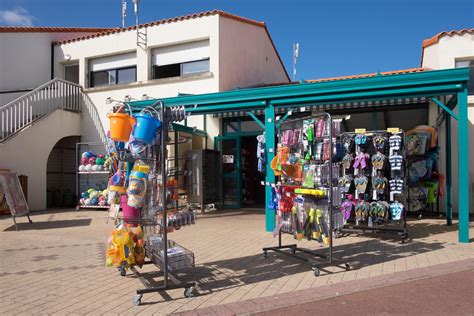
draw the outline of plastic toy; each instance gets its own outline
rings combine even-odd
[[[132,135],[135,140],[140,142],[146,145],[150,145],[156,137],[158,129],[161,127],[161,121],[153,116],[153,113],[148,109],[151,109],[158,114],[153,108],[145,108],[140,114],[135,115],[136,123],[133,130]]]
[[[128,200],[127,204],[132,207],[139,207],[143,206],[147,187],[147,183],[149,168],[150,167],[143,162],[144,161],[138,160],[135,163],[129,178],[129,183],[127,191],[128,196]]]
[[[108,200],[109,204],[111,204],[118,201],[120,195],[126,192],[125,185],[125,174],[119,169],[113,176],[109,178],[108,187]]]
[[[114,230],[111,237],[107,251],[106,256],[106,266],[109,267],[114,266],[124,270],[126,269],[135,263],[133,253],[133,240],[131,236],[129,231],[120,223]]]
[[[91,206],[106,206],[107,204],[107,190],[105,190],[99,191],[91,188],[81,193],[79,203],[80,205]]]
[[[111,113],[108,115],[110,123],[110,139],[117,142],[128,142],[129,138],[132,131],[132,128],[136,121],[133,117],[127,114],[123,113],[118,113],[124,108],[123,104],[117,111],[117,113]],[[129,109],[130,114],[132,109]]]
[[[126,269],[136,264],[141,267],[144,263],[145,259],[145,254],[143,246],[144,244],[143,240],[144,234],[141,227],[130,227],[120,223],[114,230],[109,240],[106,255],[106,267],[118,267],[122,275],[125,275]]]
[[[91,151],[87,151],[82,154],[82,158],[87,158],[87,159],[98,156],[93,152]]]
[[[132,207],[127,204],[128,198],[129,197],[125,194],[124,193],[121,197],[121,205],[123,216],[123,218],[125,222],[133,222],[133,220],[136,220],[140,218],[140,208]]]

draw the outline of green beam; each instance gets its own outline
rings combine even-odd
[[[281,126],[292,113],[294,108],[292,108],[288,110],[286,114],[285,114],[281,120],[280,119],[276,126],[277,129]]]
[[[446,117],[447,113],[445,111],[441,111],[438,115],[436,119],[436,122],[437,126],[440,126],[443,122]],[[453,95],[452,96],[449,100],[446,105],[449,109],[451,109],[455,107],[457,102],[457,94]]]
[[[253,113],[249,111],[249,112],[246,113],[261,127],[261,128],[265,130],[265,126]]]
[[[265,204],[266,212],[265,219],[266,217],[265,226],[267,232],[272,232],[275,227],[275,210],[268,208],[271,203],[271,195],[272,188],[270,185],[275,183],[275,176],[273,171],[270,166],[271,162],[275,155],[276,148],[275,137],[275,125],[274,121],[275,115],[275,110],[273,105],[269,101],[265,110],[265,137],[267,157],[266,162],[265,189]]]
[[[192,106],[197,105],[195,111],[199,111],[199,107],[213,105],[215,106],[205,110],[222,111],[229,110],[228,106],[236,103],[262,101],[305,96],[326,96],[325,100],[330,101],[336,96],[342,93],[356,93],[352,96],[365,96],[367,92],[372,92],[371,96],[385,96],[384,92],[402,88],[412,88],[417,87],[420,93],[427,93],[432,97],[439,87],[445,85],[453,85],[451,92],[456,93],[463,86],[458,83],[467,81],[469,77],[469,68],[457,68],[452,69],[405,74],[354,79],[300,84],[285,85],[269,87],[228,91],[208,94],[184,96],[163,99],[166,106],[174,106],[179,105]],[[144,107],[153,104],[154,100],[148,100],[146,101],[138,101],[129,103],[135,107]]]
[[[459,216],[459,242],[464,243],[469,243],[469,160],[469,137],[468,104],[468,97],[467,84],[463,84],[463,89],[458,94],[458,184],[459,204],[458,208]]]
[[[201,130],[194,128],[190,127],[175,123],[172,123],[173,130],[175,131],[188,133],[194,135],[203,137],[207,137],[208,135],[207,133]]]
[[[457,120],[458,120],[458,116],[449,108],[439,100],[435,97],[433,97],[430,99],[434,102],[445,111],[452,117]]]
[[[336,102],[365,101],[365,98],[368,102],[372,98],[386,99],[391,98],[403,98],[406,96],[431,96],[435,94],[450,93],[457,92],[460,85],[458,84],[452,84],[448,85],[445,85],[429,87],[412,87],[400,89],[391,89],[372,91],[349,92],[347,93],[340,92],[332,95],[317,95],[302,97],[291,96],[271,101],[276,106],[280,106],[296,104],[304,104],[316,102],[322,102],[327,103]]]
[[[232,112],[238,110],[252,110],[258,108],[265,108],[265,102],[261,101],[254,101],[250,102],[238,102],[230,104],[220,105],[207,105],[201,106],[194,108],[190,108],[186,111],[194,115],[199,114],[205,114],[203,113],[209,114],[219,112],[217,113],[228,112]]]

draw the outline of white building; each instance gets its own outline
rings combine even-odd
[[[470,159],[474,159],[474,28],[439,33],[428,39],[423,42],[421,65],[422,67],[436,70],[441,69],[464,67],[470,67],[470,76],[468,86],[468,102],[469,130],[469,155]],[[452,132],[451,137],[453,172],[453,196],[457,196],[458,189],[457,184],[457,174],[458,170],[457,153],[457,124],[455,120],[451,119]],[[434,125],[438,116],[438,105],[432,104],[430,108],[430,124]],[[471,196],[474,196],[474,168],[470,168],[469,173],[469,179]],[[445,161],[446,157],[444,148],[442,148],[440,158],[442,172],[445,172]],[[444,131],[445,123],[440,128],[440,143],[444,143],[445,135]],[[458,201],[454,198],[453,203],[453,210],[457,213],[458,205]],[[470,211],[474,210],[474,199],[470,198]],[[444,209],[444,205],[440,206]]]
[[[264,23],[215,10],[206,12],[168,19],[122,29],[101,29],[90,32],[79,32],[65,36],[49,33],[39,39],[23,28],[4,28],[0,35],[1,89],[13,91],[36,88],[53,77],[79,83],[79,87],[66,82],[55,80],[15,101],[16,93],[2,99],[0,117],[4,125],[0,139],[0,167],[29,176],[28,200],[31,210],[46,209],[48,183],[61,176],[61,186],[73,187],[73,173],[76,169],[72,148],[79,139],[85,142],[100,141],[110,125],[106,116],[112,105],[106,104],[106,99],[124,100],[125,96],[140,100],[145,94],[156,99],[181,94],[195,94],[215,92],[254,85],[289,82],[289,77]],[[219,134],[219,119],[208,116],[204,124],[204,117],[189,117],[187,124],[208,132],[208,145],[212,147],[213,137]],[[53,158],[57,161],[69,160],[69,173],[64,172],[65,162],[59,162],[61,171],[47,172]],[[13,74],[18,80],[11,80],[7,74]],[[9,47],[4,54],[3,47]],[[64,185],[64,178],[70,181]]]
[[[0,107],[54,78],[54,73],[52,72],[53,42],[59,41],[68,38],[87,35],[108,30],[107,28],[77,28],[55,27],[10,27],[0,26]]]

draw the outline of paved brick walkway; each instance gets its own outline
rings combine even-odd
[[[357,268],[348,272],[336,267],[327,267],[328,272],[316,278],[311,271],[311,266],[290,258],[271,253],[266,260],[261,253],[262,247],[274,245],[278,241],[264,231],[264,215],[259,212],[245,211],[218,214],[201,217],[194,227],[185,227],[169,236],[196,253],[197,268],[185,272],[182,276],[198,282],[200,295],[191,299],[183,299],[183,290],[168,291],[169,297],[163,298],[159,293],[145,294],[142,306],[134,307],[132,303],[135,290],[141,286],[140,282],[131,276],[120,277],[115,269],[104,267],[106,241],[112,228],[112,224],[106,224],[106,213],[91,211],[59,211],[32,216],[34,225],[27,224],[25,219],[19,218],[21,232],[15,232],[10,218],[0,218],[1,259],[0,266],[0,314],[26,313],[91,314],[124,313],[165,314],[262,297],[346,281],[362,279],[471,258],[474,258],[474,244],[458,244],[456,227],[445,227],[442,220],[431,220],[427,219],[410,221],[409,228],[413,241],[405,244],[389,239],[383,240],[357,236],[335,239],[335,256],[351,262]],[[317,244],[304,241],[300,245],[315,249]],[[290,236],[286,236],[285,241],[294,243]],[[152,270],[152,266],[143,270]]]

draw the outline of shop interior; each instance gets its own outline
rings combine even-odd
[[[223,182],[222,187],[222,208],[256,208],[261,209],[265,208],[264,172],[260,171],[258,167],[257,148],[258,144],[257,136],[263,134],[263,128],[253,119],[249,115],[229,118],[222,118],[222,125],[223,137],[216,138],[216,149],[221,150],[224,157],[234,157],[234,159],[222,161]],[[391,127],[397,127],[406,132],[420,125],[428,125],[429,115],[428,102],[394,105],[389,109],[377,107],[356,109],[326,110],[336,120],[341,120],[341,133],[348,132],[353,132],[357,129],[364,129],[368,131],[379,130],[385,130]],[[425,203],[421,206],[417,206],[417,211],[413,215],[429,215],[439,216],[439,203],[429,205]],[[319,112],[305,112],[293,113],[291,118],[306,117]],[[257,114],[256,118],[262,120],[263,116]]]

